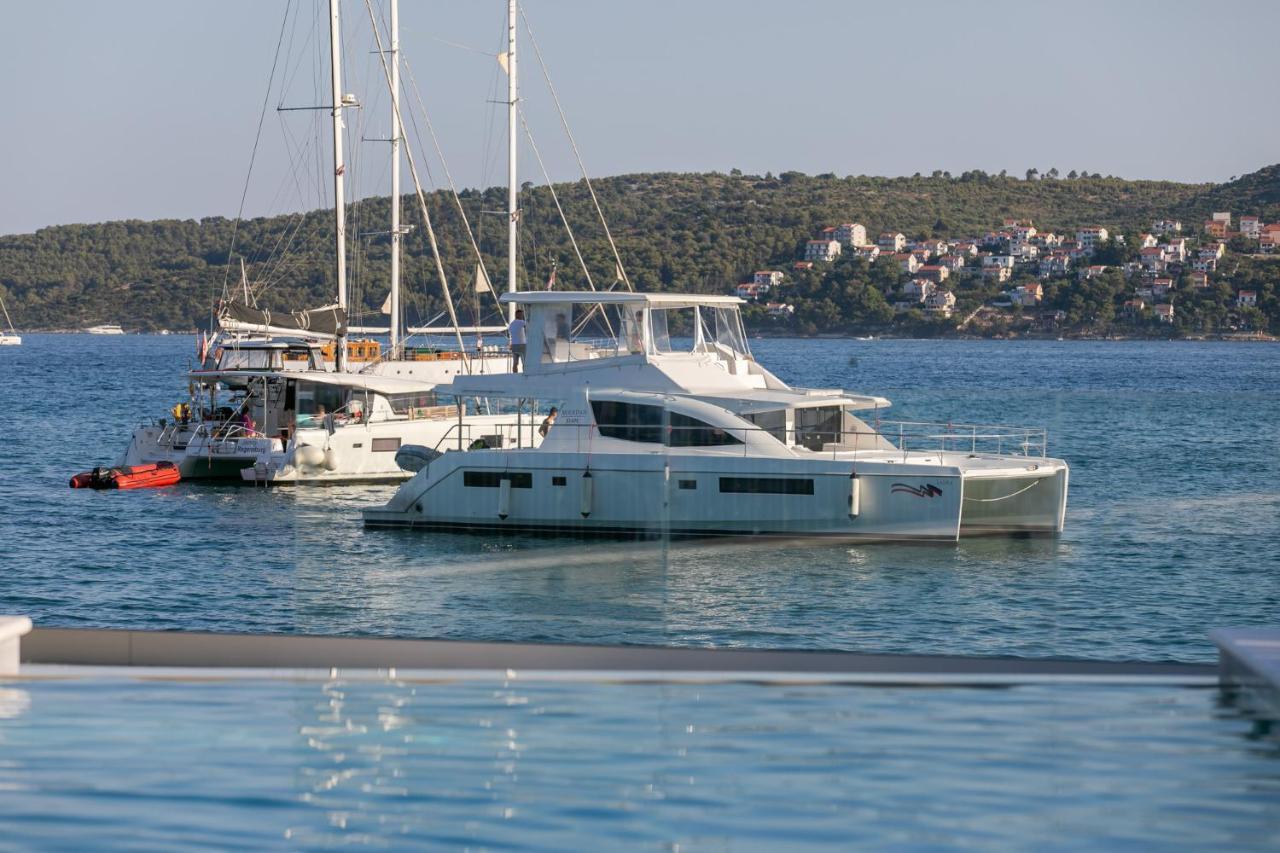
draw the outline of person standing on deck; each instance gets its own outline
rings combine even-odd
[[[512,372],[520,372],[522,362],[525,358],[526,348],[526,326],[523,310],[517,310],[514,318],[509,325],[508,331],[510,338],[510,346],[512,353]]]

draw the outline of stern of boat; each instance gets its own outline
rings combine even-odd
[[[1063,531],[1068,489],[1069,469],[1064,461],[1051,459],[1039,459],[1008,470],[990,469],[966,472],[964,477],[960,527],[960,536],[1020,533],[1056,534]]]

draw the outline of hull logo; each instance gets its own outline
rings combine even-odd
[[[939,496],[943,494],[942,490],[938,487],[932,484],[926,484],[918,487],[909,485],[904,483],[893,483],[891,487],[891,493],[907,493],[919,497],[931,498]]]

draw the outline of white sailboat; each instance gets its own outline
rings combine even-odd
[[[436,393],[460,406],[469,398],[517,400],[527,413],[506,425],[515,431],[515,446],[475,445],[464,430],[449,454],[419,453],[426,465],[383,507],[363,511],[365,525],[434,529],[658,536],[760,535],[885,540],[951,541],[978,534],[1054,534],[1063,530],[1069,475],[1067,463],[1047,456],[1044,429],[886,422],[879,415],[890,404],[883,398],[831,390],[791,388],[754,360],[745,340],[736,297],[681,294],[525,292],[502,297],[506,304],[523,306],[528,317],[530,362],[522,374],[460,377]],[[559,408],[539,443],[529,429],[540,405]]]
[[[397,450],[406,445],[434,447],[443,444],[466,424],[469,431],[499,441],[501,417],[437,404],[433,388],[460,375],[509,371],[509,354],[490,350],[468,353],[461,347],[463,330],[455,322],[449,329],[460,343],[459,351],[406,353],[400,322],[400,243],[405,230],[400,223],[400,162],[403,127],[399,103],[398,3],[391,1],[390,51],[380,50],[392,96],[392,249],[389,359],[374,342],[348,342],[343,112],[357,101],[342,91],[339,0],[330,0],[330,30],[333,134],[336,306],[279,317],[246,306],[223,313],[222,328],[235,333],[210,353],[201,352],[201,366],[189,375],[196,393],[186,410],[175,406],[174,417],[136,429],[123,464],[174,461],[187,478],[212,477],[281,484],[401,481],[413,475],[396,462]],[[411,151],[405,149],[428,233],[434,238]],[[511,203],[515,200],[515,122],[510,125]],[[512,216],[509,287],[515,288],[515,220]],[[330,339],[327,351],[315,339]]]
[[[18,335],[2,298],[0,298],[0,308],[3,312],[7,329],[7,333],[0,329],[0,345],[21,345],[23,339]]]

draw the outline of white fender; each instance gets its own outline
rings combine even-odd
[[[336,452],[331,448],[326,448],[323,453],[323,467],[329,471],[335,471],[338,467],[338,462]]]
[[[849,517],[852,519],[856,519],[860,513],[860,479],[855,470],[851,475],[850,480]]]
[[[312,467],[318,467],[325,463],[325,454],[322,448],[311,445],[301,445],[294,450],[294,458],[297,464]]]
[[[504,477],[500,482],[498,493],[498,517],[504,521],[510,513],[511,492],[512,482],[510,478]]]
[[[591,514],[593,507],[593,476],[588,468],[583,474],[580,482],[581,486],[581,496],[580,511],[583,518],[587,518]]]

